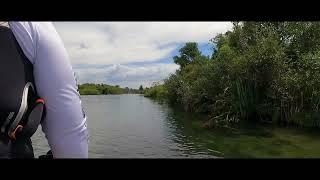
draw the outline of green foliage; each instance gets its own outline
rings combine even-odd
[[[139,92],[139,90],[135,89],[127,88],[129,87],[124,88],[120,88],[118,85],[114,86],[103,84],[97,84],[87,83],[85,84],[79,85],[79,87],[78,88],[81,95],[91,95],[110,94],[127,94],[131,93],[138,94]]]
[[[81,89],[80,94],[83,95],[98,95],[102,93],[98,90],[94,88],[83,88],[85,89]]]
[[[146,88],[144,92],[144,96],[147,97],[149,97],[155,99],[163,100],[164,99],[168,96],[168,92],[167,89],[165,89],[163,85],[159,84],[155,84],[150,88]]]
[[[142,94],[143,94],[144,90],[143,86],[141,84],[139,88],[139,93]]]
[[[248,120],[278,123],[283,124],[292,124],[309,127],[319,126],[318,117],[320,102],[320,22],[234,22],[232,30],[211,39],[216,48],[211,58],[205,57],[199,51],[196,43],[187,43],[180,51],[180,55],[173,58],[175,63],[180,65],[180,69],[165,80],[162,88],[166,98],[172,103],[183,107],[185,111],[206,113],[210,116],[209,126],[225,126],[232,122],[237,122],[241,120]]]
[[[191,62],[195,60],[201,54],[198,48],[198,47],[197,43],[193,42],[188,42],[190,43],[186,43],[186,45],[179,50],[180,54],[180,56],[174,56],[173,58],[175,63],[179,65],[180,65],[181,68],[185,67],[187,65]]]

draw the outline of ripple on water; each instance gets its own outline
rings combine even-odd
[[[211,151],[204,151],[205,148],[198,145],[195,138],[193,138],[193,134],[189,134],[188,129],[179,121],[179,117],[175,117],[167,105],[161,105],[151,100],[138,95],[109,95],[105,96],[81,96],[83,106],[88,117],[89,139],[89,157],[92,158],[202,158],[213,157]],[[45,139],[42,133],[38,132],[33,138],[34,148],[37,154],[41,154],[46,153],[49,148]]]

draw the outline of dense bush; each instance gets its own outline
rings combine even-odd
[[[231,122],[237,122],[241,120],[260,121],[303,126],[320,126],[320,120],[318,115],[320,102],[320,22],[235,22],[231,31],[218,35],[211,40],[216,48],[211,58],[201,55],[196,43],[187,43],[180,51],[180,55],[173,58],[175,63],[180,64],[180,69],[165,80],[161,90],[167,99],[173,104],[181,105],[187,111],[205,113],[209,114],[210,120],[208,124],[212,126],[219,125],[227,125]],[[159,90],[159,85],[146,91],[147,94]]]
[[[163,85],[158,84],[156,85],[155,85],[151,88],[150,89],[146,89],[145,93],[144,91],[144,96],[146,97],[150,97],[156,99],[164,99],[168,96],[168,92],[167,91],[164,87]]]

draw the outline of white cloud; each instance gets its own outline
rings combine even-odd
[[[172,52],[176,50],[182,43],[192,41],[200,43],[205,43],[219,33],[223,33],[232,28],[231,22],[54,22],[55,27],[63,40],[68,51],[73,65],[81,65],[86,68],[74,68],[80,83],[90,82],[101,83],[101,82],[126,87],[126,86],[136,88],[141,84],[145,86],[150,86],[154,81],[158,81],[168,76],[169,73],[172,73],[179,67],[174,64],[155,64],[154,62],[161,59],[171,58]],[[140,62],[141,66],[130,66],[125,64]],[[101,68],[91,68],[95,66]]]
[[[203,42],[207,42],[218,33],[222,33],[231,28],[231,22],[55,22],[54,24],[66,45],[67,50],[70,54],[71,60],[74,64],[80,63],[91,64],[123,64],[133,62],[140,62],[155,61],[169,56],[171,52],[177,48],[178,43],[181,43],[189,41],[195,41],[199,43]]]
[[[170,73],[174,73],[179,66],[175,64],[161,64],[154,64],[135,66],[123,65],[117,64],[104,67],[86,68],[76,68],[75,70],[77,77],[79,85],[80,84],[88,82],[95,83],[105,83],[113,85],[119,85],[122,87],[138,88],[141,83],[144,86],[150,86],[154,82],[160,81],[167,77]]]

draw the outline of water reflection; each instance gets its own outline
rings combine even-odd
[[[283,129],[262,128],[258,129],[255,126],[236,133],[230,133],[226,130],[222,129],[208,130],[201,128],[201,124],[205,118],[198,115],[192,115],[170,107],[165,103],[154,101],[139,95],[108,95],[104,96],[82,96],[82,102],[86,113],[88,117],[88,124],[90,140],[89,145],[89,157],[94,158],[204,158],[233,157],[282,157],[299,155],[299,157],[311,156],[316,154],[320,155],[319,151],[316,150],[320,148],[319,138],[319,134],[311,135],[307,135],[294,131]],[[37,132],[33,137],[33,143],[36,156],[46,153],[49,148],[40,127]]]

